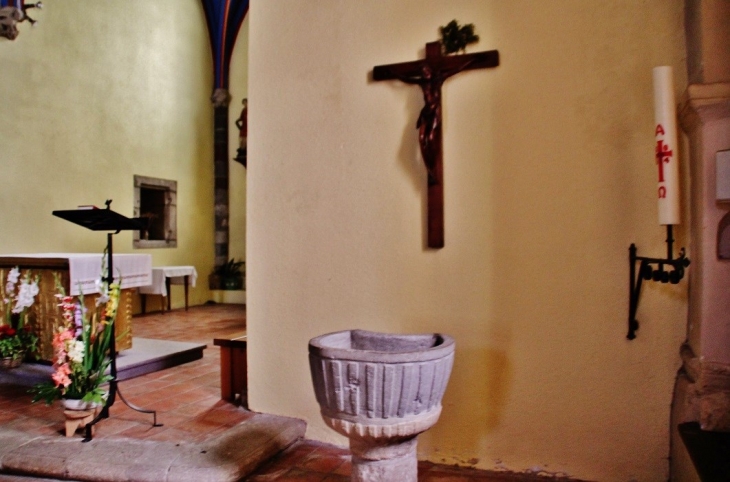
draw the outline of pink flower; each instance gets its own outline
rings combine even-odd
[[[56,365],[60,365],[61,364],[66,363],[67,356],[67,352],[64,350],[60,349],[56,351]]]
[[[52,342],[52,346],[56,348],[61,348],[65,347],[65,341],[74,338],[74,333],[70,330],[65,330],[54,334]]]
[[[57,294],[56,296],[61,302],[57,305],[62,308],[62,316],[68,325],[74,322],[74,313],[77,308],[76,304],[71,296],[63,296]]]
[[[71,372],[68,364],[64,364],[57,367],[56,371],[52,374],[52,378],[56,386],[56,387],[61,386],[67,387],[71,384],[71,380],[68,376]]]

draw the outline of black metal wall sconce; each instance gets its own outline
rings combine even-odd
[[[667,259],[637,256],[637,247],[632,243],[629,249],[630,277],[630,297],[627,339],[632,340],[636,338],[636,332],[639,328],[639,324],[636,318],[643,280],[674,284],[678,284],[683,278],[690,261],[685,255],[685,249],[681,247],[678,258],[673,257],[673,225],[667,225]],[[638,274],[636,268],[636,262],[640,262]],[[671,271],[665,270],[665,267],[672,267]]]

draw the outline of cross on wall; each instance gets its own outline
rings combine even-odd
[[[424,106],[420,113],[416,126],[419,132],[419,143],[428,178],[428,247],[437,249],[444,247],[443,169],[442,123],[441,106],[441,86],[446,79],[464,70],[469,70],[495,67],[499,65],[499,54],[497,50],[486,51],[469,54],[443,56],[440,42],[431,42],[426,44],[426,58],[422,60],[377,66],[373,70],[373,81],[392,80],[399,80],[406,83],[417,85],[423,90]]]

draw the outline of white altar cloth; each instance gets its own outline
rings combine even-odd
[[[69,265],[70,295],[77,296],[82,293],[87,294],[98,293],[97,281],[100,281],[102,273],[102,254],[98,253],[40,253],[34,254],[0,255],[3,258],[14,258],[67,259]],[[150,285],[152,281],[152,254],[113,254],[113,271],[114,279],[118,282],[121,274],[121,288],[126,289]]]
[[[189,286],[196,287],[197,272],[194,266],[164,266],[162,267],[156,267],[152,268],[152,280],[150,286],[144,286],[139,288],[140,294],[152,294],[161,295],[164,297],[168,297],[166,281],[169,277],[171,284],[185,285],[185,276],[188,276]]]

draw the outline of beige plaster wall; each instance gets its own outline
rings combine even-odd
[[[687,281],[677,286],[646,285],[638,314],[641,328],[635,341],[625,340],[628,304],[628,247],[633,241],[648,256],[663,256],[665,232],[657,225],[651,68],[660,64],[675,67],[677,95],[686,88],[682,0],[587,2],[583,0],[535,1],[419,0],[358,2],[290,0],[284,7],[276,2],[252,2],[249,88],[251,97],[248,187],[248,296],[250,405],[256,410],[300,417],[308,421],[308,437],[344,444],[319,418],[307,366],[307,340],[322,333],[357,327],[387,332],[447,332],[457,339],[456,361],[439,424],[419,439],[420,458],[492,469],[557,473],[600,481],[665,481],[668,475],[669,411],[674,374],[679,366],[678,348],[685,335]],[[396,82],[368,82],[372,66],[421,58],[426,41],[437,40],[437,28],[452,19],[475,24],[482,40],[471,51],[499,48],[503,65],[495,69],[469,72],[448,80],[444,87],[445,249],[424,249],[425,173],[420,162],[414,125],[423,101],[419,89]],[[678,229],[679,246],[686,245],[685,225]]]
[[[212,126],[213,110],[209,99],[212,87],[212,59],[202,6],[195,0],[160,0],[153,2],[136,2],[133,7],[123,1],[45,0],[43,10],[33,12],[39,24],[34,28],[22,23],[20,36],[13,42],[1,38],[0,96],[3,100],[0,121],[0,167],[4,180],[0,195],[3,208],[0,252],[102,252],[106,237],[51,216],[52,209],[71,209],[81,204],[103,205],[105,199],[113,199],[112,209],[130,216],[133,210],[133,178],[136,174],[178,181],[178,248],[133,251],[152,253],[154,265],[195,264],[201,279],[191,294],[191,303],[198,304],[208,301],[207,277],[213,266],[213,209]],[[115,236],[115,252],[133,252],[130,231]],[[174,286],[173,305],[182,306],[182,289]]]
[[[690,83],[704,83],[727,82],[730,78],[730,67],[726,60],[730,52],[730,31],[727,27],[727,19],[730,15],[730,2],[723,0],[685,0],[687,20],[686,20],[689,79]]]

